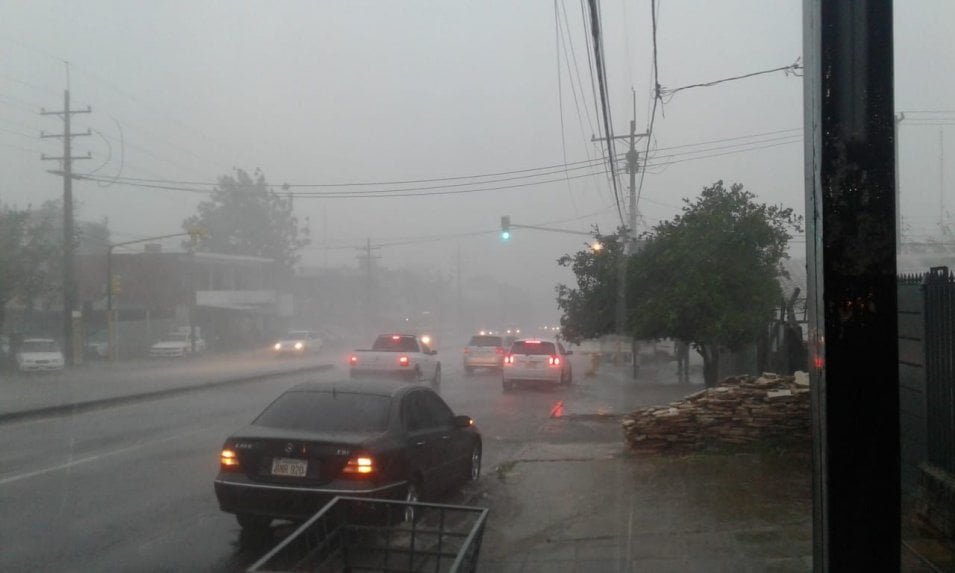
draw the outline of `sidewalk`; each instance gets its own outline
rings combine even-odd
[[[626,367],[603,366],[595,378],[575,380],[582,392],[565,403],[512,458],[485,472],[488,487],[477,503],[492,508],[481,553],[481,571],[519,572],[608,571],[728,571],[810,571],[812,566],[810,452],[709,453],[686,456],[637,456],[630,453],[623,442],[619,416],[643,405],[663,404],[701,389],[702,384],[678,384],[674,362],[650,372],[644,369],[635,381]],[[598,386],[607,398],[594,400]]]
[[[94,362],[58,373],[40,373],[27,375],[6,371],[0,372],[0,422],[20,418],[55,413],[63,410],[88,408],[135,399],[147,395],[166,395],[198,388],[298,372],[331,369],[335,356],[322,354],[298,359],[280,359],[265,351],[254,351],[213,354],[184,359],[141,359],[114,363]]]
[[[662,571],[811,571],[811,492],[808,456],[754,455],[699,455],[683,457],[635,457],[625,452],[622,444],[601,443],[535,447],[499,470],[486,496],[493,509],[485,536],[481,562],[482,571]]]

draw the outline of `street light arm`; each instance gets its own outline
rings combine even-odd
[[[529,225],[511,224],[510,227],[515,228],[520,228],[529,229],[552,232],[584,236],[590,236],[593,234],[589,232],[576,231],[564,229]]]

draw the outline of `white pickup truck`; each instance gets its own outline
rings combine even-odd
[[[349,357],[350,374],[351,378],[376,378],[380,377],[397,378],[411,382],[419,383],[428,382],[435,387],[440,386],[441,376],[441,363],[435,356],[438,352],[433,350],[417,336],[404,334],[379,335],[370,350],[355,350]]]

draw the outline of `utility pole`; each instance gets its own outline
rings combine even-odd
[[[92,133],[88,130],[84,133],[71,133],[71,118],[72,114],[91,113],[89,105],[85,110],[71,110],[70,105],[70,94],[68,88],[64,93],[64,106],[62,111],[47,111],[41,108],[41,115],[58,115],[62,117],[64,125],[63,134],[51,134],[41,133],[41,138],[63,138],[63,157],[40,156],[43,161],[53,160],[62,162],[63,192],[63,316],[63,337],[64,355],[67,365],[74,365],[78,350],[74,348],[73,313],[75,306],[74,261],[74,230],[72,184],[72,161],[91,158],[91,154],[77,157],[72,156],[71,142],[73,137],[88,136]]]
[[[627,171],[629,175],[629,190],[628,227],[624,239],[623,250],[624,255],[632,254],[636,244],[637,207],[636,188],[636,175],[639,170],[639,155],[636,149],[636,142],[638,138],[648,137],[648,133],[636,134],[636,94],[633,90],[633,118],[630,123],[630,130],[629,135],[615,136],[611,139],[629,139],[629,148],[626,155],[627,161]],[[623,335],[623,327],[627,316],[626,303],[626,255],[621,260],[618,270],[618,284],[615,317],[616,331],[618,335]],[[632,340],[631,351],[634,368],[633,375],[636,379],[636,368],[637,354],[636,342]],[[609,138],[592,138],[592,141],[602,141]]]
[[[463,318],[462,280],[462,268],[461,245],[460,241],[457,241],[456,258],[456,328],[459,333],[463,332],[462,326]]]
[[[372,252],[380,247],[372,247],[371,240],[369,237],[366,241],[366,246],[360,250],[364,253],[357,257],[365,270],[365,289],[366,293],[365,302],[365,326],[369,331],[373,329],[373,321],[378,317],[378,308],[375,294],[374,273],[374,260],[380,258]]]
[[[633,118],[630,123],[630,131],[628,135],[613,136],[613,139],[629,139],[629,148],[626,155],[627,163],[627,171],[629,175],[628,231],[627,236],[628,240],[625,244],[625,252],[629,255],[636,238],[637,213],[636,184],[636,176],[639,171],[639,155],[636,149],[637,140],[648,136],[648,133],[636,133],[636,95],[633,91]],[[600,138],[592,137],[592,142],[603,141],[608,138]]]

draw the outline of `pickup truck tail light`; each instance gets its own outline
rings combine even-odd
[[[514,363],[514,356],[512,355],[506,355],[504,359],[504,364],[507,365],[513,365]]]
[[[559,356],[555,355],[554,356],[550,356],[548,360],[548,364],[551,366],[560,366],[561,362],[561,360]]]
[[[358,357],[355,355],[351,355],[349,358],[349,364],[353,366],[357,364],[358,362]]]
[[[399,365],[404,367],[409,366],[410,362],[410,360],[408,356],[399,356],[398,361]]]

